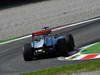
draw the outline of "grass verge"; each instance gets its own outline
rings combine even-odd
[[[17,39],[17,37],[15,37],[10,39],[4,40],[0,40],[0,44],[1,43],[13,40]]]
[[[83,63],[76,64],[67,66],[57,67],[48,69],[35,72],[23,73],[19,74],[22,75],[71,75],[73,73],[77,73],[75,74],[82,72],[88,72],[100,70],[100,60],[92,60],[94,61],[90,61]]]
[[[82,54],[93,54],[100,53],[100,43],[96,43],[96,44],[92,46],[87,48],[83,51],[82,50]]]

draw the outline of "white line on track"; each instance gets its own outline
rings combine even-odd
[[[81,22],[73,24],[66,26],[62,26],[58,28],[53,29],[52,31],[55,31],[60,30],[66,28],[72,27],[73,26],[77,26],[81,24],[92,22],[98,20],[100,20],[100,18],[97,18],[93,19]]]
[[[100,42],[97,42],[92,44],[79,48],[78,50],[81,50],[79,52],[72,55],[73,56],[65,57],[60,57],[62,58],[58,57],[57,59],[61,61],[68,60],[82,60],[80,59],[90,54],[82,54],[81,52],[85,50],[85,49],[97,44],[100,43]],[[98,55],[94,58],[92,59],[100,58],[100,55]],[[74,56],[75,58],[73,58]],[[77,55],[78,55],[79,56],[77,56]],[[75,57],[75,56],[76,56],[76,57]]]
[[[96,18],[94,19],[93,19],[81,22],[69,25],[58,27],[54,29],[51,30],[54,31],[60,30],[66,28],[77,26],[82,24],[92,22],[98,20],[100,20],[100,18]],[[0,43],[0,45],[1,45],[13,42],[27,38],[31,37],[33,35],[28,35],[26,36],[12,40],[10,40],[6,42]]]
[[[100,58],[100,55],[99,55],[94,58]]]
[[[0,43],[0,45],[1,45],[13,42],[21,40],[27,38],[31,37],[33,35],[29,35],[27,36],[26,36],[19,38],[12,40],[6,42]]]

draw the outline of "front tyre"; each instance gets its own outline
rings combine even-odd
[[[25,61],[31,61],[33,57],[33,53],[32,49],[31,44],[28,43],[24,45],[23,52],[23,57]]]

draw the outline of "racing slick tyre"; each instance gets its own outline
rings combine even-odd
[[[24,45],[23,54],[24,60],[27,61],[31,61],[33,57],[33,54],[31,44],[28,43]]]
[[[74,39],[72,35],[70,34],[66,36],[66,40],[68,48],[68,52],[73,51],[75,46]]]
[[[74,40],[72,35],[70,35],[72,34],[68,35],[64,38],[57,41],[57,45],[58,55],[68,56],[69,55],[68,52],[73,51],[71,50],[75,50],[74,49],[75,44],[74,46]]]
[[[59,55],[63,56],[61,55],[66,56],[64,55],[68,56],[68,50],[66,44],[67,46],[67,43],[65,39],[61,39],[57,41],[57,55]]]

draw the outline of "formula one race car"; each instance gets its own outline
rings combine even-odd
[[[25,61],[29,61],[34,59],[38,59],[46,57],[59,56],[68,56],[68,52],[73,51],[75,46],[74,44],[74,40],[72,35],[71,34],[67,34],[63,36],[57,36],[57,34],[52,34],[52,31],[47,27],[44,28],[46,29],[38,32],[33,32],[32,35],[32,41],[31,43],[27,43],[24,45],[23,52],[23,56]]]

